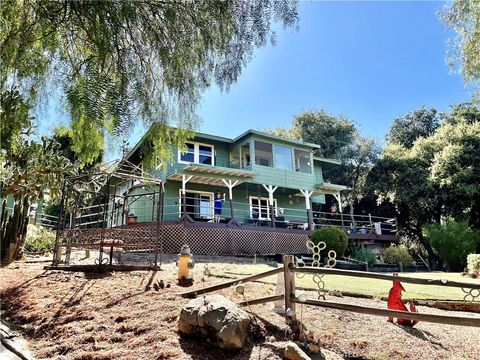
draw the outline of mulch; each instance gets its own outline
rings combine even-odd
[[[137,271],[100,274],[76,272],[44,271],[43,264],[18,262],[0,270],[2,306],[2,317],[20,329],[34,355],[41,359],[198,359],[282,359],[281,353],[273,344],[287,340],[290,335],[284,319],[272,311],[272,304],[251,306],[256,318],[246,349],[235,353],[225,353],[203,339],[183,338],[177,331],[178,316],[182,307],[188,300],[177,296],[178,292],[201,287],[202,267],[198,263],[193,271],[195,282],[184,287],[177,284],[174,259],[157,271]],[[306,306],[297,308],[297,316],[318,339],[321,346],[350,359],[477,359],[480,352],[480,330],[476,328],[425,323],[419,323],[413,329],[386,322],[385,318],[345,312],[338,310]],[[249,299],[274,294],[274,285],[258,283],[247,283],[245,297]],[[233,272],[242,272],[242,259],[227,258],[217,260],[209,269],[215,273],[215,266],[229,269]],[[369,306],[386,307],[385,301],[347,297],[331,297],[336,301]],[[244,301],[243,297],[229,288],[218,292],[237,302]],[[451,312],[419,306],[419,312],[451,315]],[[222,279],[206,276],[204,286],[220,283]],[[455,312],[459,316],[480,316],[476,314]],[[307,292],[310,297],[316,296],[314,292]],[[165,286],[159,287],[160,279]]]

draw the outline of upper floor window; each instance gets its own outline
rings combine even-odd
[[[295,171],[305,173],[311,173],[311,165],[310,152],[305,151],[296,149],[294,150],[295,164]]]
[[[293,169],[292,160],[292,150],[291,148],[279,145],[275,145],[274,148],[275,167],[280,169],[291,170]]]
[[[214,148],[212,145],[196,143],[190,142],[185,143],[186,148],[185,152],[179,151],[178,163],[193,163],[209,165],[214,165]]]
[[[273,166],[273,161],[272,144],[256,140],[255,143],[255,164],[258,165],[266,166],[271,167]]]

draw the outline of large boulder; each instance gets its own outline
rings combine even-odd
[[[291,341],[290,341],[286,343],[284,350],[284,359],[289,360],[311,360],[311,359],[303,350],[302,351],[298,345]]]
[[[201,334],[206,334],[213,336],[219,347],[226,349],[240,349],[244,346],[250,322],[248,314],[236,304],[220,295],[210,295],[212,296],[199,297],[192,300],[182,308],[180,315],[178,326],[180,332],[188,335]]]

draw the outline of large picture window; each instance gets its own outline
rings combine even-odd
[[[249,197],[250,211],[250,217],[253,219],[266,220],[270,220],[270,207],[268,204],[268,198],[258,197]],[[274,199],[275,216],[277,216],[277,201],[278,200]]]
[[[255,164],[258,165],[266,166],[271,167],[273,166],[273,161],[272,144],[260,141],[255,141]]]
[[[279,145],[275,145],[274,150],[275,168],[283,169],[292,171],[291,170],[293,169],[292,162],[292,150],[291,148]]]
[[[186,142],[186,152],[179,151],[178,163],[193,163],[209,165],[214,165],[214,148],[212,145],[196,143],[190,142]]]

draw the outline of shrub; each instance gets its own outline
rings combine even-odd
[[[24,250],[28,252],[51,252],[54,250],[55,242],[55,232],[40,227],[36,227],[32,225],[29,225],[28,228],[26,240],[24,246]]]
[[[467,263],[467,256],[472,253],[475,253],[480,245],[480,230],[473,231],[468,227],[468,222],[458,222],[450,219],[443,225],[432,225],[425,227],[427,237],[430,243],[439,256],[442,262],[446,263],[449,269],[455,271],[460,271],[464,269]]]
[[[472,272],[478,275],[480,275],[480,254],[471,254],[467,256],[467,267],[470,273],[471,272]]]
[[[334,250],[336,253],[338,258],[343,256],[348,245],[348,238],[344,231],[337,227],[323,227],[319,229],[314,231],[310,239],[313,243],[317,244],[320,242],[325,242],[326,246],[325,250],[322,250],[322,256],[325,258],[330,250]]]
[[[368,263],[370,265],[375,264],[377,260],[376,255],[371,249],[359,247],[355,247],[352,254],[354,259],[364,262]]]
[[[391,245],[383,251],[382,257],[384,262],[388,264],[397,264],[401,262],[406,265],[413,265],[413,259],[405,245],[395,246],[396,245]]]

